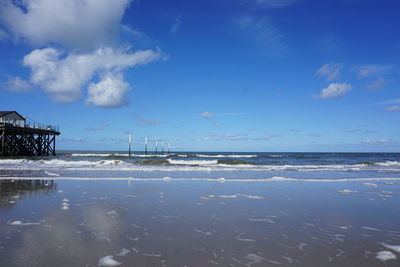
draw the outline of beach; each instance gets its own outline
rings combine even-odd
[[[3,266],[380,266],[398,266],[400,262],[400,230],[398,209],[400,202],[400,180],[398,154],[373,155],[375,161],[366,163],[364,158],[372,155],[314,155],[282,154],[246,154],[238,155],[218,153],[202,157],[186,156],[150,157],[153,161],[169,159],[169,164],[139,163],[120,155],[75,155],[68,159],[62,157],[36,160],[32,159],[0,159],[1,181],[0,194],[0,254]],[[214,159],[241,160],[240,164],[217,163]],[[275,160],[272,165],[265,162],[271,159]],[[309,158],[292,160],[300,156]]]

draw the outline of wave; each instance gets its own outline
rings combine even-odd
[[[128,164],[127,162],[120,160],[110,160],[90,161],[70,161],[58,159],[53,159],[49,160],[39,160],[35,162],[45,165],[54,165],[73,166],[81,166],[81,165],[85,166],[90,165],[88,166],[103,165],[110,165],[114,166],[119,165],[124,165]]]
[[[166,160],[152,159],[146,159],[144,160],[140,160],[135,162],[135,164],[152,165],[167,165],[170,163]]]
[[[218,160],[179,160],[167,159],[167,160],[170,164],[177,165],[199,165],[197,166],[206,165],[214,165],[218,164]]]
[[[253,165],[257,164],[255,162],[251,162],[242,160],[230,159],[219,159],[218,162],[218,164],[233,165]]]
[[[226,183],[233,182],[355,182],[378,181],[400,181],[400,178],[386,177],[377,177],[355,178],[348,178],[326,179],[302,178],[275,177],[269,178],[252,179],[230,178],[182,178],[160,177],[152,178],[130,177],[102,177],[104,178],[96,177],[49,177],[45,178],[41,177],[13,177],[0,177],[0,180],[55,180],[110,180],[133,181],[163,181],[167,182],[180,181],[205,181]]]
[[[74,153],[70,155],[73,157],[129,157],[129,154],[119,153]],[[144,158],[151,157],[165,157],[172,156],[172,154],[131,154],[131,157],[146,157]],[[176,155],[179,156],[183,156],[181,155]],[[185,156],[187,155],[182,155]]]
[[[400,162],[396,161],[388,161],[384,162],[378,162],[374,163],[377,165],[384,166],[400,166]]]
[[[215,158],[254,158],[258,156],[256,155],[221,155],[223,154],[219,155],[215,155],[201,154],[196,154],[197,157]]]
[[[116,153],[118,154],[102,153],[74,153],[70,155],[73,157],[108,157],[116,155],[121,156],[126,154],[120,154]],[[128,155],[127,153],[126,155]]]
[[[308,172],[329,171],[344,172],[367,171],[390,172],[400,172],[400,162],[395,161],[383,162],[372,164],[341,164],[319,165],[264,165],[260,163],[231,159],[195,160],[163,158],[164,159],[151,158],[127,162],[127,161],[120,159],[86,160],[81,160],[53,158],[54,159],[42,159],[38,160],[24,159],[0,159],[0,169],[19,170],[54,170],[58,169],[81,170],[118,170],[123,171],[127,170],[148,171],[238,171],[242,170],[249,171],[289,171]]]
[[[255,164],[250,162],[242,160],[227,159],[209,160],[179,160],[167,159],[166,161],[171,164],[174,165],[190,165],[188,166],[194,165],[198,166],[211,165],[238,165]]]
[[[280,158],[284,156],[283,154],[271,154],[269,155],[268,156],[268,157],[275,158]]]

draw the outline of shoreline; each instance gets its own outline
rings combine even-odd
[[[297,178],[275,177],[264,179],[265,178],[255,179],[248,179],[244,178],[242,179],[232,178],[226,179],[228,178],[173,178],[169,177],[157,178],[146,178],[124,177],[59,177],[55,176],[43,177],[0,177],[0,181],[3,180],[99,180],[110,181],[114,180],[125,181],[163,181],[167,182],[180,181],[198,181],[227,183],[232,182],[299,182],[315,182],[313,183],[322,182],[353,182],[376,181],[400,181],[400,177],[383,177],[379,178],[375,177],[367,178],[347,178],[329,179]]]

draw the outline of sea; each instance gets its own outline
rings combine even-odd
[[[400,153],[244,153],[210,152],[182,152],[166,154],[146,154],[138,152],[132,153],[130,157],[126,152],[118,151],[59,151],[58,156],[34,159],[27,158],[13,159],[0,159],[0,176],[35,177],[95,178],[157,179],[200,179],[252,180],[256,179],[271,180],[291,180],[296,179],[305,181],[322,180],[365,179],[394,179],[400,177]]]
[[[400,153],[266,153],[200,152],[146,153],[135,151],[129,156],[125,151],[58,151],[56,156],[33,158],[0,158],[0,266],[195,266],[243,266],[247,267],[268,266],[367,266],[400,266]]]

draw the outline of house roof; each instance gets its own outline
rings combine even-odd
[[[4,116],[11,113],[15,113],[25,120],[25,118],[17,112],[15,111],[0,111],[0,117]]]

